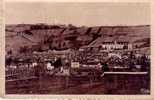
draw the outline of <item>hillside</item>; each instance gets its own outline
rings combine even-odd
[[[140,47],[144,48],[145,47],[150,47],[150,27],[149,25],[131,26],[102,26],[88,27],[84,26],[82,27],[78,27],[71,25],[65,26],[67,25],[50,25],[42,24],[36,25],[30,24],[22,25],[18,24],[20,25],[6,25],[6,51],[12,50],[13,52],[18,53],[19,49],[24,46],[32,48],[37,45],[39,47],[34,49],[34,50],[38,50],[38,48],[42,50],[54,49],[58,50],[62,50],[70,48],[79,48],[82,46],[95,46],[99,45],[104,41],[115,41],[113,40],[120,41],[127,41],[136,45],[140,44]]]

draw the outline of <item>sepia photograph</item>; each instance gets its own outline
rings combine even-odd
[[[151,95],[151,42],[150,5],[149,3],[129,3],[123,2],[117,3],[107,2],[87,2],[83,3],[79,2],[6,2],[5,5],[5,95],[15,94],[22,95],[28,94],[35,95],[57,95],[63,95]]]

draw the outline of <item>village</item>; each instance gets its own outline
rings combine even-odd
[[[19,93],[24,94],[44,94],[48,93],[53,94],[102,94],[129,94],[133,93],[138,94],[149,94],[150,88],[150,55],[149,48],[147,45],[147,37],[143,40],[136,40],[137,42],[130,41],[129,38],[124,38],[125,33],[123,30],[123,34],[119,32],[120,35],[116,36],[112,33],[105,35],[108,32],[102,31],[103,35],[101,32],[102,28],[97,28],[94,32],[90,33],[94,28],[88,28],[83,35],[79,35],[79,34],[75,26],[69,25],[67,29],[66,26],[46,26],[41,24],[39,25],[32,25],[31,30],[29,30],[29,27],[25,28],[21,28],[16,31],[12,30],[14,34],[19,37],[25,38],[31,42],[31,46],[26,46],[20,47],[18,52],[12,49],[10,44],[5,43],[7,44],[6,49],[7,52],[6,57],[6,64],[5,68],[6,78],[6,93],[11,94]],[[36,42],[36,38],[41,37],[39,36],[43,36],[43,40],[39,40],[39,42]],[[11,32],[9,28],[5,32]],[[37,34],[42,34],[44,35],[34,36]],[[44,32],[41,30],[45,30]]]

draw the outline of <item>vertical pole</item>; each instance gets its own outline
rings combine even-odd
[[[65,77],[65,88],[68,88],[69,78],[69,76],[67,74]]]
[[[42,75],[41,71],[41,67],[42,67],[39,61],[38,64],[38,68],[39,80],[39,89],[38,90],[40,91],[38,91],[40,94],[42,87],[42,77],[41,73]]]

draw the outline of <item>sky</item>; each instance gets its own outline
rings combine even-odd
[[[72,24],[78,26],[83,26],[81,25],[90,26],[111,25],[149,25],[150,23],[150,5],[147,3],[97,3],[63,3],[43,2],[7,2],[5,6],[5,20],[6,24],[33,24],[37,23],[58,24]]]

